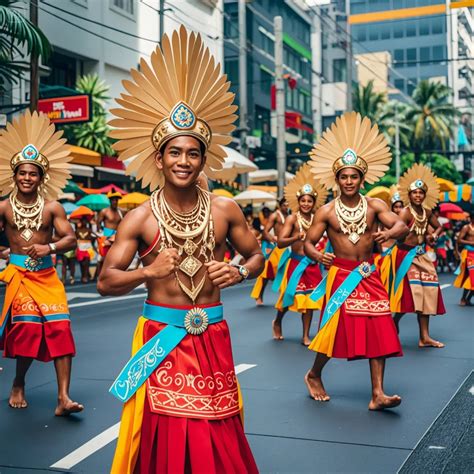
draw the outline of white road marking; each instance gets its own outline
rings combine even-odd
[[[474,396],[474,385],[470,387],[469,392],[470,394]]]
[[[447,448],[446,447],[440,446],[429,446],[428,450],[429,449],[443,450]]]
[[[100,300],[91,301],[78,303],[74,303],[70,305],[69,304],[69,308],[80,307],[92,305],[102,304],[110,302],[114,302],[124,300],[134,299],[139,298],[143,298],[145,294],[146,293],[138,293],[140,294],[135,294],[117,297],[100,299]]]
[[[95,293],[75,292],[67,292],[67,297],[68,301],[72,301],[73,299],[80,298],[85,298],[90,299],[99,298],[101,294]]]
[[[439,287],[442,289],[444,289],[449,287],[453,285],[450,284],[444,284]]]
[[[66,456],[50,466],[50,468],[65,469],[71,469],[78,464],[113,441],[118,437],[120,426],[120,422],[118,422],[90,440]],[[235,373],[238,374],[250,369],[256,367],[256,364],[239,364],[235,366]]]

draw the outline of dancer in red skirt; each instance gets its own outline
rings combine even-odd
[[[58,382],[58,401],[55,414],[61,416],[83,410],[82,405],[70,399],[69,392],[72,358],[75,354],[75,347],[70,325],[70,320],[66,293],[53,265],[52,255],[74,249],[76,245],[75,235],[68,221],[63,207],[54,199],[65,185],[68,177],[69,148],[46,116],[27,112],[7,126],[6,130],[0,137],[0,190],[4,195],[11,190],[9,198],[0,202],[0,219],[10,246],[9,265],[0,275],[0,280],[7,284],[3,309],[0,318],[0,348],[4,349],[4,357],[16,358],[16,373],[8,404],[13,408],[26,408],[25,379],[28,370],[34,360],[47,362],[54,361]],[[53,243],[53,231],[58,240]]]
[[[220,301],[220,290],[259,274],[263,270],[264,259],[255,236],[251,232],[239,207],[233,200],[211,194],[198,183],[201,171],[211,172],[222,167],[225,153],[221,146],[230,142],[236,107],[232,105],[234,95],[226,92],[229,86],[198,34],[190,33],[183,27],[170,38],[165,34],[160,47],[153,53],[150,64],[142,60],[139,71],[132,71],[133,82],[123,82],[128,91],[118,102],[123,107],[112,112],[119,118],[110,122],[116,129],[113,133],[121,160],[134,157],[129,165],[142,183],[153,191],[150,201],[128,213],[118,227],[115,243],[110,249],[98,282],[100,294],[117,295],[125,294],[144,283],[149,291],[133,339],[132,356],[112,386],[110,392],[125,403],[112,473],[173,473],[177,472],[234,473],[256,473],[257,467],[243,430],[241,415],[242,405],[235,371],[229,332]],[[224,261],[227,239],[245,259],[245,266],[232,266]],[[143,268],[126,271],[137,250],[141,256]]]
[[[373,183],[382,177],[391,157],[385,138],[379,134],[376,126],[372,126],[368,118],[362,119],[359,113],[352,112],[339,117],[331,128],[326,131],[311,153],[312,159],[310,163],[314,175],[331,189],[339,191],[340,195],[317,211],[305,243],[305,252],[308,257],[325,265],[329,270],[324,283],[317,288],[312,298],[324,298],[319,330],[309,348],[317,353],[313,366],[306,375],[305,380],[310,396],[317,401],[328,401],[330,398],[323,385],[322,376],[323,369],[331,357],[346,358],[350,360],[365,358],[369,359],[372,387],[372,397],[369,403],[369,410],[379,410],[396,407],[402,402],[398,395],[386,395],[383,386],[385,363],[387,357],[402,356],[402,350],[391,315],[387,292],[382,283],[373,259],[374,242],[382,244],[388,240],[402,238],[408,231],[407,227],[381,200],[362,196],[359,191],[364,182]],[[335,253],[320,253],[316,246],[326,231]],[[385,230],[378,230],[380,222]]]

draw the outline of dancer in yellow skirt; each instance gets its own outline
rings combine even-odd
[[[462,306],[471,306],[471,301],[474,289],[474,212],[471,211],[470,216],[470,223],[464,226],[461,230],[457,241],[458,245],[463,245],[464,247],[461,253],[461,259],[460,272],[453,285],[458,288],[463,288],[463,292],[461,300],[459,304]]]
[[[280,259],[285,250],[277,247],[277,238],[283,226],[288,215],[288,205],[284,197],[279,201],[277,210],[270,216],[264,228],[263,233],[262,252],[266,260],[264,269],[261,274],[257,278],[251,293],[251,297],[256,299],[256,306],[263,306],[263,295],[268,282],[275,280]]]
[[[310,300],[309,296],[321,281],[322,277],[319,265],[315,262],[305,257],[303,249],[306,233],[312,223],[315,210],[324,204],[328,194],[327,190],[314,179],[310,172],[309,165],[305,164],[298,171],[293,179],[285,188],[285,195],[293,214],[288,217],[278,237],[278,246],[282,248],[291,247],[291,254],[286,273],[280,289],[280,296],[275,306],[278,311],[273,324],[273,337],[277,340],[282,340],[282,321],[285,314],[289,310],[301,313],[302,317],[303,333],[301,343],[308,346],[310,342],[309,331],[312,319],[313,309],[320,309],[320,303]]]

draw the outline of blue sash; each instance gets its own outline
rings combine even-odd
[[[281,256],[278,265],[277,269],[277,273],[272,285],[272,291],[278,292],[282,282],[284,276],[286,265],[291,255],[291,248],[287,247]]]
[[[363,262],[353,270],[351,272],[333,294],[326,305],[325,310],[320,323],[320,330],[339,309],[349,296],[357,287],[363,279],[369,277],[376,269],[375,265],[367,262]],[[319,286],[315,291],[318,290]]]
[[[405,256],[401,264],[397,270],[395,275],[394,292],[396,295],[397,290],[404,278],[407,274],[409,270],[412,263],[416,256],[423,255],[426,251],[425,244],[422,244],[415,247],[408,252]]]
[[[223,306],[219,305],[205,308],[195,307],[189,310],[153,305],[145,303],[143,311],[144,318],[163,323],[167,325],[137,351],[127,363],[109,389],[110,393],[123,402],[128,401],[153,372],[165,359],[169,354],[184,338],[187,334],[198,335],[203,333],[207,329],[208,325],[223,321]]]
[[[284,308],[288,307],[292,305],[294,301],[297,286],[303,274],[306,269],[310,264],[314,263],[312,260],[305,256],[293,255],[290,257],[300,260],[300,262],[293,272],[288,282],[284,295],[282,304]]]
[[[272,242],[269,242],[265,240],[262,242],[262,246],[261,248],[263,255],[266,261],[270,257],[271,253],[276,246],[276,244]]]
[[[117,233],[116,229],[112,229],[105,227],[104,227],[103,231],[103,235],[108,238],[111,237]]]
[[[29,255],[10,254],[9,259],[9,263],[16,266],[21,267],[29,271],[38,271],[49,268],[53,267],[53,263],[52,258],[50,255],[36,259],[28,256]]]

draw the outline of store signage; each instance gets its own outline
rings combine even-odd
[[[38,111],[46,114],[52,123],[74,123],[87,122],[92,119],[89,94],[69,96],[43,99],[38,100]]]

